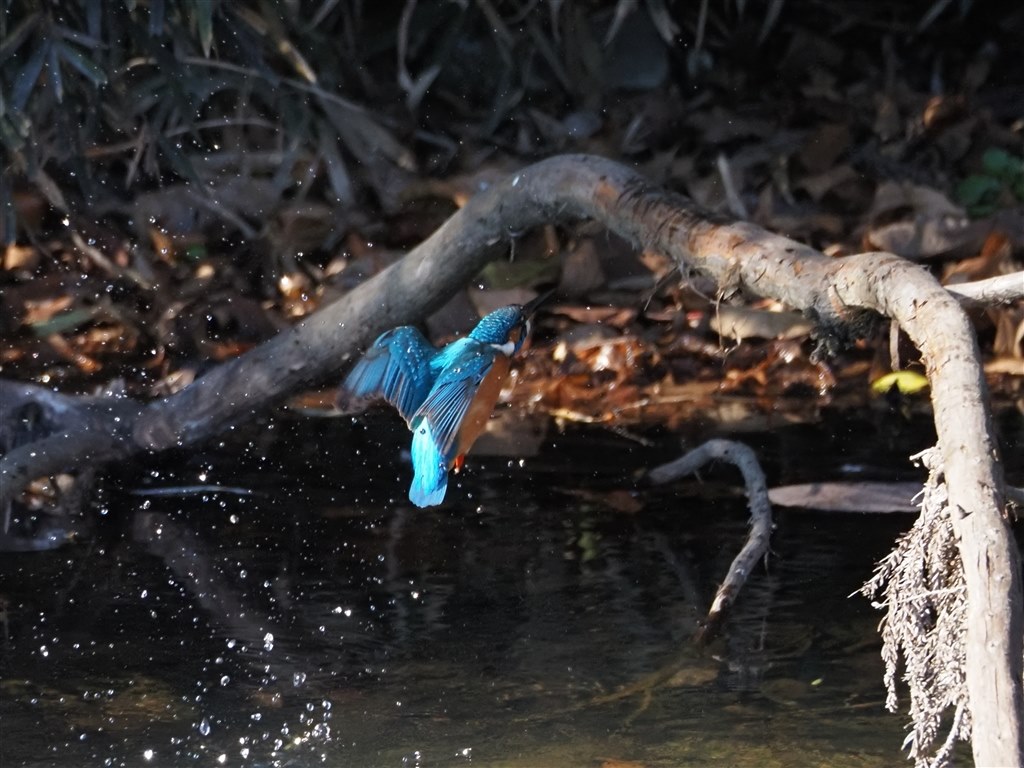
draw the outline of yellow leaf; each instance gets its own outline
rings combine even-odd
[[[916,394],[927,388],[929,384],[928,379],[923,375],[914,371],[905,370],[892,372],[882,376],[874,381],[871,386],[872,392],[880,396],[891,391],[894,387],[902,394],[909,395]]]

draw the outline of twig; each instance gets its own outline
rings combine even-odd
[[[98,249],[88,244],[76,229],[70,232],[72,241],[79,250],[111,277],[122,277],[130,280],[143,289],[149,291],[153,290],[153,284],[134,269],[121,267],[110,260]]]
[[[730,212],[739,219],[749,219],[749,213],[737,189],[728,159],[724,153],[719,153],[716,159],[716,164],[724,189]]]
[[[739,442],[718,439],[707,442],[674,461],[651,470],[648,476],[652,482],[660,485],[693,473],[710,461],[723,460],[735,465],[743,476],[751,514],[749,535],[744,545],[733,560],[727,574],[718,589],[704,624],[697,634],[697,642],[704,645],[716,635],[727,612],[758,561],[766,556],[773,527],[771,507],[764,474],[752,449]]]

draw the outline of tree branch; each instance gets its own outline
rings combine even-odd
[[[697,636],[698,643],[705,644],[715,637],[727,612],[758,562],[767,554],[772,526],[772,513],[765,477],[753,450],[741,443],[729,440],[716,439],[707,442],[672,462],[652,469],[648,476],[656,484],[663,484],[696,471],[706,464],[716,460],[727,461],[737,467],[743,476],[751,514],[749,537],[733,560],[724,579],[718,589],[706,619]]]
[[[1024,298],[1024,272],[1017,272],[972,282],[947,285],[946,289],[959,298],[972,305],[990,306],[998,304],[1008,304]]]
[[[289,331],[211,372],[177,394],[140,408],[120,439],[118,430],[66,429],[66,439],[80,446],[79,463],[197,442],[276,403],[295,390],[335,375],[354,350],[385,328],[418,319],[447,299],[520,231],[541,224],[593,218],[632,242],[676,259],[684,274],[695,269],[717,280],[723,292],[739,290],[777,299],[819,320],[825,345],[838,345],[842,333],[876,311],[895,319],[919,346],[926,360],[939,440],[969,596],[967,671],[975,761],[980,765],[1019,765],[1024,761],[1021,724],[1024,642],[1019,557],[1003,512],[1002,479],[998,469],[977,346],[967,317],[955,298],[923,269],[889,254],[869,254],[833,260],[808,247],[745,222],[727,222],[705,214],[687,200],[654,187],[627,167],[594,156],[560,156],[532,165],[478,195],[409,256]],[[9,500],[22,490],[26,473],[7,455],[0,462],[0,501]],[[43,456],[37,469],[53,467]]]

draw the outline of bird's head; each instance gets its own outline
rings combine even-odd
[[[520,350],[531,330],[531,319],[540,305],[552,295],[550,291],[539,296],[525,305],[512,305],[501,308],[490,313],[480,320],[469,336],[474,339],[483,343],[491,345],[510,358]]]

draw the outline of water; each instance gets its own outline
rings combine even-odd
[[[633,471],[676,450],[669,436],[649,448],[594,429],[557,437],[526,462],[481,458],[449,489],[449,503],[437,510],[417,511],[405,500],[409,469],[398,456],[402,429],[382,417],[371,426],[293,419],[246,451],[228,445],[152,467],[127,469],[91,542],[48,553],[5,554],[0,565],[0,594],[6,602],[0,689],[1,766],[607,766],[888,766],[902,763],[903,716],[884,712],[876,612],[861,597],[850,598],[910,519],[905,516],[848,516],[780,511],[771,559],[750,579],[719,639],[702,651],[689,641],[745,531],[745,503],[733,493],[733,473],[713,470],[673,489],[634,489]],[[806,463],[847,427],[753,435],[776,479],[803,480],[821,470]],[[138,496],[131,491],[191,483],[205,487],[190,495]],[[252,492],[218,493],[207,487],[219,483]],[[600,499],[617,490],[613,507]]]

